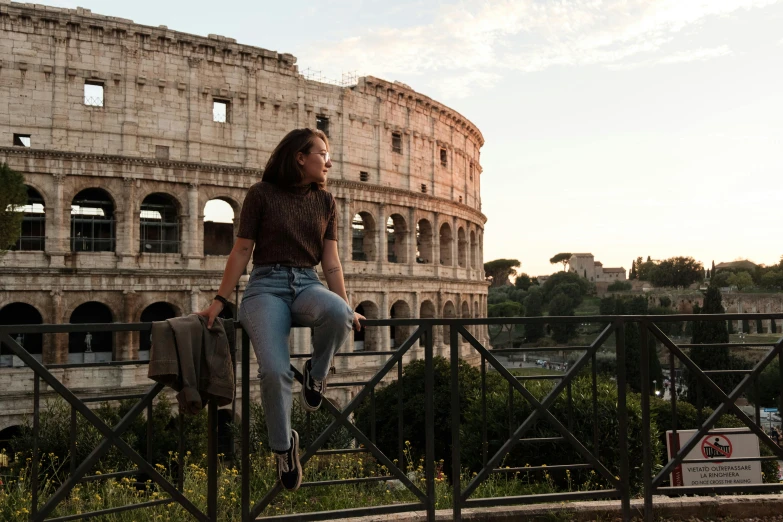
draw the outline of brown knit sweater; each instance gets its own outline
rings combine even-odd
[[[337,241],[337,221],[335,200],[331,193],[321,189],[315,189],[311,186],[301,187],[281,188],[274,184],[261,181],[251,186],[244,201],[241,213],[238,237],[254,240],[253,264],[258,265],[279,264],[292,267],[311,267],[320,263],[325,239]]]

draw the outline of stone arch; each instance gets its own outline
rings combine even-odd
[[[13,447],[11,443],[14,438],[22,434],[22,425],[12,425],[0,430],[0,469],[7,468],[14,460],[15,455],[13,449]]]
[[[395,213],[390,216],[387,220],[387,258],[388,262],[397,263],[408,263],[408,238],[409,236],[406,221],[402,215]]]
[[[470,306],[467,300],[463,300],[461,307],[460,318],[471,318]],[[473,325],[465,327],[472,334],[474,333],[474,329]],[[460,342],[467,342],[463,337]]]
[[[202,208],[203,216],[203,255],[227,255],[231,252],[238,229],[241,206],[232,198],[220,195],[209,199]],[[229,217],[229,208],[231,212]]]
[[[43,317],[36,307],[27,303],[21,302],[12,302],[0,308],[0,325],[12,325],[19,324],[28,325],[43,324]],[[44,346],[43,334],[25,334],[9,333],[9,336],[20,344],[30,353],[36,355],[42,355]],[[12,363],[12,357],[13,353],[3,345],[0,349],[0,366],[10,366]]]
[[[390,329],[391,347],[396,348],[402,345],[411,333],[411,326],[392,326]],[[412,316],[410,307],[405,300],[400,299],[394,302],[390,309],[389,317],[392,319],[398,319],[411,318]]]
[[[470,269],[477,269],[477,245],[476,234],[474,230],[470,230]]]
[[[363,328],[359,331],[354,330],[354,341],[355,351],[378,351],[381,347],[380,329],[377,327]],[[361,314],[367,319],[380,319],[379,307],[372,300],[363,300],[356,306],[355,311]]]
[[[369,212],[361,211],[353,215],[351,224],[352,234],[352,261],[365,261],[369,262],[377,260],[376,235],[376,223],[374,218]]]
[[[416,229],[417,255],[416,262],[426,264],[431,263],[434,255],[433,246],[433,233],[432,226],[429,220],[425,219],[421,219],[417,222]]]
[[[179,316],[179,314],[176,306],[165,301],[158,301],[147,305],[141,313],[139,318],[140,322],[149,322],[162,321]],[[150,350],[151,344],[151,335],[146,332],[140,332],[139,339],[139,351],[145,351]]]
[[[452,250],[453,238],[452,230],[450,224],[445,222],[440,226],[439,233],[440,255],[440,264],[446,266],[453,266]]]
[[[435,318],[437,314],[436,308],[433,302],[427,299],[421,302],[420,306],[420,310],[419,317],[423,319],[428,319]],[[426,338],[426,330],[420,340],[421,346],[425,346],[427,341]],[[433,327],[433,329],[433,335],[435,332]]]
[[[463,227],[458,227],[458,253],[457,257],[458,261],[458,266],[461,268],[467,268],[467,242],[466,235],[465,231]]]
[[[15,244],[11,246],[10,250],[19,251],[45,251],[46,223],[46,205],[43,197],[37,189],[26,183],[27,193],[27,203],[15,210],[24,214],[21,226],[21,233]]]
[[[72,332],[68,334],[69,336],[69,353],[96,352],[106,352],[113,353],[115,344],[114,337],[114,332]],[[114,321],[114,315],[109,306],[97,301],[88,301],[77,306],[72,312],[69,319],[69,323],[73,324],[96,323],[110,323]]]
[[[444,304],[442,316],[444,318],[456,318],[457,316],[456,309],[454,304],[450,299]],[[450,326],[444,324],[443,331],[443,341],[447,346],[450,342]]]
[[[144,197],[141,201],[139,212],[139,253],[144,254],[156,253],[169,254],[176,254],[181,252],[181,230],[182,226],[180,218],[182,214],[182,205],[176,197],[164,192],[153,192]]]
[[[103,188],[90,187],[78,192],[71,201],[70,248],[72,252],[114,252],[116,247],[116,228],[117,224],[115,200],[108,191]]]

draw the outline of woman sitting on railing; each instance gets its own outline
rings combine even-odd
[[[293,373],[290,368],[289,337],[292,322],[314,328],[312,358],[304,364],[301,403],[306,410],[313,411],[320,407],[332,358],[347,338],[352,328],[360,329],[361,314],[354,313],[348,302],[337,244],[337,212],[334,198],[325,188],[328,170],[331,166],[327,138],[322,131],[304,128],[292,131],[276,146],[267,163],[261,181],[251,186],[243,203],[237,239],[227,261],[218,294],[208,308],[198,314],[208,318],[209,325],[228,303],[227,299],[252,256],[254,265],[241,303],[239,320],[251,339],[259,365],[261,393],[271,448],[276,453],[279,479],[286,489],[295,490],[301,485],[302,471],[299,459],[299,436],[291,427]],[[314,267],[320,262],[329,290],[320,282]]]

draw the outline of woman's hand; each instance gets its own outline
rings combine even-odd
[[[353,324],[353,328],[357,331],[361,331],[361,327],[360,320],[365,320],[366,318],[362,315],[357,312],[354,312]]]
[[[211,304],[205,309],[199,312],[194,313],[207,319],[207,327],[211,328],[216,317],[220,314],[223,309],[224,305],[220,302],[214,299]]]

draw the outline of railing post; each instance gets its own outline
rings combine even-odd
[[[427,503],[426,507],[427,519],[428,522],[435,522],[435,499],[434,476],[434,449],[435,445],[434,434],[434,376],[433,353],[433,344],[434,338],[433,331],[433,327],[430,323],[426,328],[427,336],[425,344],[425,453],[425,478]]]
[[[39,473],[39,438],[40,416],[40,378],[37,372],[34,377],[34,401],[33,424],[33,446],[32,465],[31,470],[32,476],[30,477],[32,493],[31,504],[31,520],[35,520],[38,511]]]
[[[250,519],[250,456],[250,397],[249,374],[250,358],[249,354],[250,350],[250,342],[248,334],[243,327],[242,332],[242,361],[241,365],[242,375],[242,397],[241,452],[241,508],[242,512],[241,517],[241,522],[248,522]]]
[[[627,402],[627,387],[625,355],[625,324],[623,318],[618,318],[614,320],[616,325],[615,332],[617,371],[618,401],[618,421],[620,460],[620,469],[621,507],[623,522],[631,521],[630,498],[630,478],[628,452]]]
[[[217,446],[217,404],[214,400],[210,400],[208,404],[208,493],[207,515],[211,522],[217,522],[217,517],[218,463]]]
[[[451,420],[452,456],[453,520],[458,522],[462,520],[461,515],[461,483],[460,476],[461,468],[460,455],[461,451],[460,444],[460,423],[459,364],[460,360],[459,353],[459,333],[456,325],[452,325],[450,329],[450,352],[451,374]]]
[[[648,333],[648,324],[646,320],[639,323],[640,335],[640,369],[641,381],[640,386],[641,392],[642,426],[650,427],[650,379]],[[652,469],[651,436],[649,429],[642,429],[642,436],[643,458],[643,474],[644,518],[645,522],[653,522],[652,482]]]

